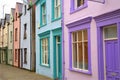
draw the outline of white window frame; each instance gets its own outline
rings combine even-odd
[[[85,68],[85,59],[84,59],[84,54],[85,52],[84,52],[84,42],[87,42],[88,43],[88,34],[87,34],[87,40],[84,40],[84,32],[83,31],[88,29],[84,29],[84,30],[79,30],[79,31],[72,32],[72,68],[76,69],[76,70],[84,70],[84,71],[88,71],[89,69],[86,70]],[[82,52],[82,55],[83,55],[83,68],[81,69],[79,68],[79,57],[77,56],[77,62],[76,62],[77,63],[77,68],[74,67],[74,59],[73,59],[74,53],[73,52],[74,50],[73,49],[74,46],[73,46],[74,43],[77,43],[77,55],[79,55],[79,51],[78,51],[78,43],[82,43],[83,45],[82,46],[83,48],[82,49],[83,52]],[[82,41],[78,41],[78,33],[80,31],[82,32]],[[73,33],[77,33],[77,41],[74,42],[73,40]],[[90,66],[88,65],[88,67]],[[90,62],[88,61],[88,62]],[[89,56],[89,55],[88,55]],[[89,60],[89,59],[88,60]],[[89,64],[89,63],[88,63]]]
[[[42,9],[41,7],[42,11],[42,25],[45,25],[46,23],[46,3],[44,3],[41,5]],[[43,6],[44,6],[44,7],[43,8]]]
[[[61,1],[59,0],[54,0],[54,18],[56,19],[60,17],[61,15]]]
[[[49,62],[48,59],[49,55],[48,50],[48,38],[43,38],[41,41],[41,63],[42,65],[49,66]]]

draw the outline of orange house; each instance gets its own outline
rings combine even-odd
[[[19,67],[20,67],[20,28],[21,24],[20,19],[22,18],[20,18],[22,14],[22,8],[23,4],[22,3],[18,3],[17,1],[14,14],[14,49],[13,47],[14,53],[14,62],[13,60],[14,66]]]

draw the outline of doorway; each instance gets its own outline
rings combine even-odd
[[[117,29],[117,25],[116,24],[112,24],[112,25],[105,26],[103,29],[103,48],[104,62],[104,72],[106,76],[104,76],[105,78],[105,80],[120,80],[120,61],[119,63],[120,59],[119,60],[120,56],[120,55],[118,51],[118,40]]]
[[[54,76],[55,80],[62,80],[62,57],[61,44],[61,36],[55,36],[54,39]]]

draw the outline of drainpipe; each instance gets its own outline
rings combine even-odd
[[[13,23],[12,21],[13,25],[12,23],[13,28],[13,32],[11,33],[13,33],[13,37],[11,38],[13,38],[12,45],[13,46],[12,49],[12,60],[13,58],[12,63],[13,67],[14,65],[14,17],[12,15],[13,19]]]
[[[21,41],[21,13],[19,17],[20,23],[19,32],[20,30],[19,35],[19,56],[20,54],[19,58],[20,56],[20,61],[18,65],[19,65],[20,68],[22,68],[21,65],[21,61],[22,57],[20,53],[20,49]]]
[[[62,64],[63,64],[62,68],[62,72],[63,80],[65,80],[65,63],[64,50],[64,6],[63,8],[64,4],[64,0],[62,0],[62,11],[61,9],[62,13],[62,24],[61,22],[62,28],[62,57],[63,59]]]
[[[32,18],[31,20],[32,16],[31,14],[32,10],[32,6],[30,9],[30,69],[32,72]]]
[[[7,46],[7,64],[9,64],[8,59],[8,53],[9,55],[8,51],[9,53],[9,47],[8,49],[9,45],[9,29],[10,23],[9,21],[7,26],[8,28],[8,32],[7,39],[8,37]]]

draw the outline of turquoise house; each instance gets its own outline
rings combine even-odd
[[[36,15],[36,73],[49,77],[55,80],[62,80],[62,30],[61,21],[62,15],[61,11],[62,7],[61,0],[37,0],[35,6],[36,4],[36,13],[35,11]]]

